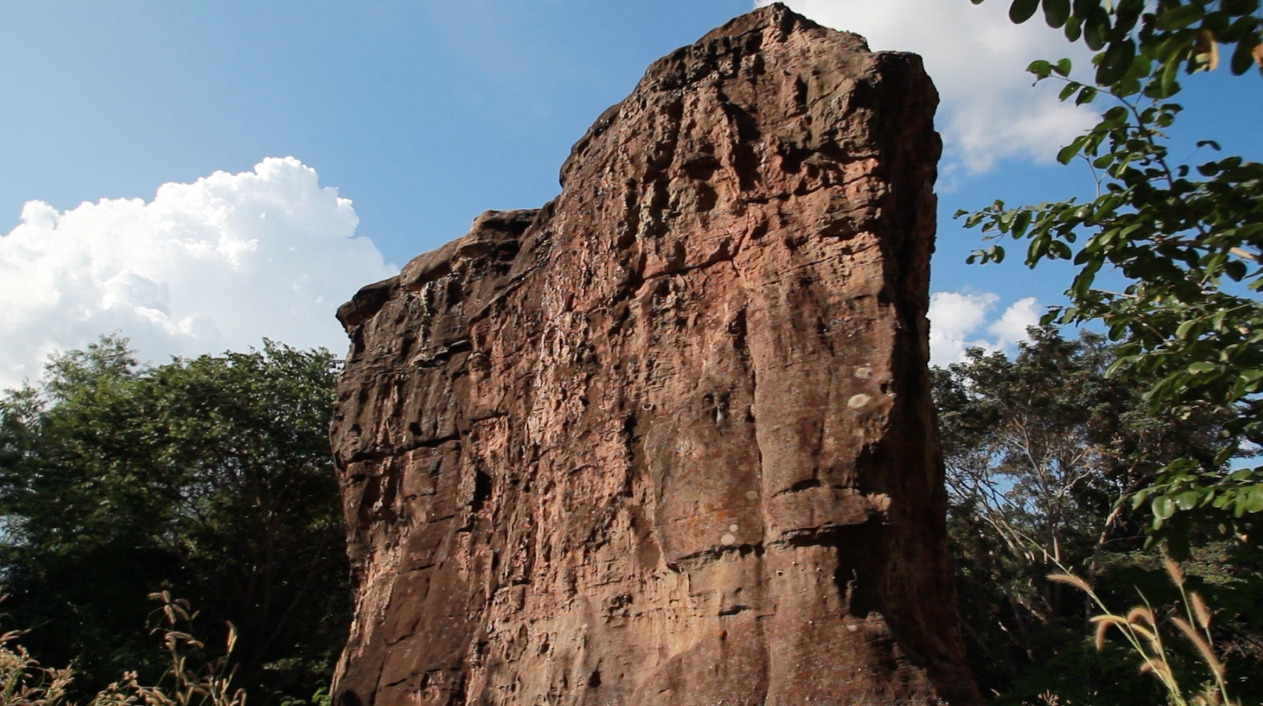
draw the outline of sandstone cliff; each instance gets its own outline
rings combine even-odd
[[[935,224],[934,177],[941,144],[931,124],[937,95],[913,54],[870,53],[860,37],[824,29],[778,5],[743,16],[652,65],[632,95],[602,115],[562,167],[562,193],[542,210],[484,213],[469,234],[408,264],[399,277],[363,289],[339,314],[352,339],[333,430],[358,589],[356,620],[336,677],[334,698],[343,706],[486,704],[908,704],[979,701],[964,663],[944,541],[944,490],[927,376],[927,278]]]

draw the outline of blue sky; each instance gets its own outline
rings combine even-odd
[[[150,359],[243,347],[265,335],[299,345],[344,346],[331,312],[357,288],[462,233],[481,210],[538,207],[557,193],[557,168],[601,110],[627,96],[650,62],[752,7],[754,0],[377,0],[217,0],[213,2],[10,0],[0,12],[0,164],[0,323],[0,387],[37,376],[39,360],[51,350],[84,345],[98,334],[120,328]],[[1066,282],[1065,270],[1028,272],[1016,261],[983,269],[962,263],[978,239],[950,219],[950,213],[1001,198],[1016,204],[1090,189],[1085,170],[1049,164],[1048,158],[1091,117],[1056,104],[1047,91],[1030,90],[1021,70],[1030,59],[1074,53],[1055,33],[1035,23],[1016,29],[1005,21],[1003,0],[976,7],[965,0],[797,0],[790,5],[823,23],[864,33],[875,48],[922,52],[945,100],[938,122],[949,148],[943,167],[939,248],[933,265],[938,363],[969,342],[1008,346],[1041,304],[1055,303]],[[1260,157],[1263,80],[1219,74],[1192,83],[1184,129],[1190,138],[1212,137],[1249,158]]]

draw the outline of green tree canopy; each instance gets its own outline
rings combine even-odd
[[[1191,164],[1173,158],[1168,133],[1183,108],[1173,100],[1181,90],[1180,77],[1217,68],[1223,44],[1233,73],[1241,74],[1262,61],[1260,0],[1014,0],[1009,13],[1014,22],[1027,22],[1042,8],[1045,21],[1096,52],[1092,79],[1077,81],[1070,60],[1036,61],[1028,69],[1038,80],[1062,81],[1061,100],[1085,104],[1109,100],[1097,125],[1059,152],[1060,162],[1085,161],[1098,183],[1097,197],[1082,201],[1074,198],[1012,208],[1001,202],[967,216],[966,225],[981,228],[992,244],[970,260],[997,263],[1005,257],[1004,238],[1027,241],[1026,264],[1033,268],[1047,260],[1071,260],[1078,271],[1067,292],[1068,304],[1055,310],[1049,319],[1068,324],[1102,324],[1122,346],[1111,371],[1144,387],[1147,403],[1185,418],[1206,413],[1223,419],[1224,446],[1214,460],[1187,456],[1172,461],[1153,483],[1132,495],[1135,506],[1151,511],[1154,537],[1167,537],[1177,557],[1186,550],[1189,529],[1197,524],[1257,545],[1263,538],[1263,468],[1227,467],[1225,462],[1253,455],[1263,444],[1263,264],[1263,164],[1230,155]],[[1099,275],[1121,276],[1122,287],[1101,286]],[[1206,139],[1199,146],[1217,152],[1218,144]],[[1244,90],[1263,90],[1256,82]]]
[[[1203,413],[1185,419],[1152,410],[1134,385],[1105,374],[1118,356],[1118,346],[1089,331],[1067,340],[1054,326],[1033,329],[1014,357],[973,348],[962,362],[931,371],[949,490],[949,524],[961,610],[973,668],[985,691],[1006,694],[1006,703],[1038,703],[1040,694],[1052,689],[1068,703],[1150,704],[1163,700],[1154,680],[1137,673],[1129,656],[1116,650],[1100,655],[1083,638],[1085,595],[1046,579],[1062,565],[1091,580],[1101,594],[1126,606],[1135,601],[1135,585],[1156,601],[1171,599],[1171,588],[1153,552],[1144,552],[1144,525],[1121,510],[1117,500],[1152,482],[1172,460],[1189,455],[1210,466],[1227,442],[1220,434],[1222,419]],[[1204,532],[1193,536],[1204,563],[1196,566],[1198,586],[1220,610],[1216,625],[1218,643],[1232,646],[1240,675],[1263,668],[1263,606],[1258,605],[1259,565],[1242,549],[1211,542]],[[1257,686],[1241,692],[1258,696]]]
[[[349,621],[348,571],[339,496],[327,440],[337,362],[326,350],[300,351],[269,341],[258,351],[199,357],[150,368],[139,367],[124,338],[107,337],[86,349],[52,357],[42,386],[9,391],[0,401],[0,516],[5,524],[0,544],[0,577],[10,598],[3,606],[13,626],[32,630],[23,640],[46,664],[75,662],[79,689],[88,695],[138,665],[162,669],[145,623],[153,609],[146,595],[171,588],[201,610],[203,631],[232,620],[238,630],[239,682],[266,704],[286,693],[307,697],[324,677],[343,642]]]

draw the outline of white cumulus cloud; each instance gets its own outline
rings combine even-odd
[[[161,362],[171,355],[189,355],[258,346],[263,336],[301,347],[323,346],[341,352],[346,340],[334,317],[335,309],[362,285],[396,274],[369,238],[355,236],[358,219],[350,200],[339,196],[336,188],[320,187],[316,171],[292,158],[266,158],[251,171],[237,174],[218,172],[189,184],[163,184],[152,199],[104,199],[63,211],[36,200],[24,205],[19,226],[0,238],[0,388],[39,378],[44,359],[50,352],[82,347],[102,334],[118,331],[129,338],[144,358]]]
[[[937,292],[932,294],[928,315],[930,327],[931,364],[942,366],[961,361],[966,350],[975,346],[988,351],[1007,351],[1016,343],[1028,340],[1027,328],[1038,324],[1044,309],[1034,297],[1023,298],[1007,307],[997,319],[991,319],[991,314],[1000,300],[997,294],[986,292]]]
[[[938,126],[944,137],[946,170],[962,168],[968,173],[981,173],[991,168],[998,159],[1012,158],[1052,161],[1058,149],[1094,123],[1094,115],[1088,108],[1059,103],[1052,87],[1031,88],[1033,77],[1024,71],[1032,60],[1071,57],[1077,66],[1089,66],[1089,54],[1082,44],[1070,45],[1059,30],[1048,29],[1039,15],[1021,26],[1013,25],[1007,17],[1009,0],[992,0],[976,6],[967,0],[785,0],[790,7],[822,24],[865,36],[873,50],[909,51],[920,54],[942,97]],[[756,6],[771,4],[771,0],[757,0]]]

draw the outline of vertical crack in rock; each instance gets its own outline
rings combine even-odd
[[[398,277],[366,287],[338,313],[352,340],[332,429],[357,589],[356,618],[332,688],[339,706],[815,704],[975,704],[981,701],[965,666],[945,545],[943,477],[928,385],[928,273],[935,221],[934,181],[940,144],[932,123],[937,96],[915,55],[870,52],[860,37],[825,29],[776,4],[741,17],[653,64],[630,97],[603,114],[561,167],[562,193],[539,211],[486,212],[466,236],[411,261]]]

